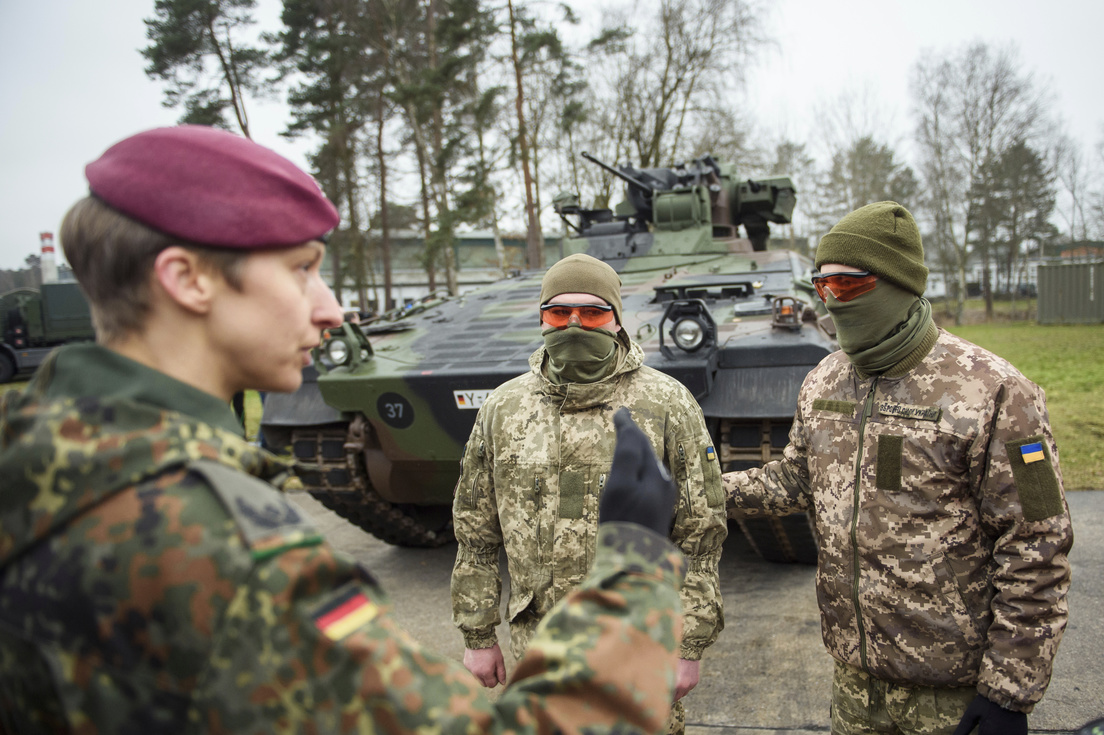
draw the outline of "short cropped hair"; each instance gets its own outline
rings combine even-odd
[[[115,210],[93,195],[78,201],[65,215],[60,230],[61,245],[72,270],[89,302],[97,339],[101,343],[109,343],[142,329],[151,307],[150,285],[154,262],[159,254],[168,247],[178,245],[197,253],[203,266],[221,275],[232,288],[240,289],[242,264],[249,253],[236,250],[213,248],[183,241],[155,230]]]

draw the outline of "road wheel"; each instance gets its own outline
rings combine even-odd
[[[15,375],[16,371],[16,366],[12,358],[6,353],[0,352],[0,383],[5,383],[11,381]]]
[[[302,461],[313,464],[315,468],[300,474],[306,489],[329,509],[381,540],[397,546],[429,548],[441,546],[454,540],[451,506],[422,506],[392,503],[381,497],[371,485],[360,453],[346,453],[345,448],[347,428],[342,425],[321,428],[295,429],[292,434],[292,446],[296,457]]]

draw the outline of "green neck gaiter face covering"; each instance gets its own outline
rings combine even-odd
[[[894,367],[925,345],[930,350],[936,330],[931,317],[931,307],[928,301],[885,280],[880,279],[875,289],[848,302],[841,302],[829,295],[826,306],[834,321],[840,346],[855,367],[865,374],[882,374]]]
[[[616,370],[618,353],[615,334],[603,329],[587,330],[574,325],[563,329],[550,329],[543,332],[548,359],[545,373],[554,384],[598,382]]]

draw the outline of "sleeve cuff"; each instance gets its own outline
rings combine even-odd
[[[684,641],[680,648],[679,658],[689,661],[700,661],[703,656],[706,646],[698,644],[688,643]]]
[[[1031,713],[1034,708],[1034,704],[1028,704],[1015,701],[1012,697],[983,683],[979,683],[977,687],[979,693],[987,699],[1005,709],[1016,712]]]
[[[464,631],[463,636],[466,649],[483,649],[492,647],[497,644],[497,636],[493,631],[489,633],[477,633]]]

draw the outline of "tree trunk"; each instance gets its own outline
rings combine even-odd
[[[982,260],[983,266],[982,287],[984,296],[986,320],[988,322],[992,321],[993,317],[993,293],[991,281],[991,263],[989,250],[986,246]]]
[[[387,164],[384,148],[385,104],[382,92],[378,101],[377,155],[379,171],[380,193],[380,220],[381,232],[380,247],[384,281],[384,294],[383,303],[378,305],[380,312],[385,312],[393,308],[391,246],[389,220],[389,211],[387,197]]]
[[[354,283],[357,294],[359,310],[365,310],[367,303],[366,272],[366,260],[364,250],[364,237],[359,224],[359,199],[355,168],[355,151],[348,138],[348,126],[343,119],[339,124],[337,149],[343,178],[348,211],[349,227],[352,248]]]
[[[411,117],[415,131],[415,151],[419,166],[419,174],[421,190],[421,200],[423,211],[423,244],[425,256],[424,264],[427,276],[427,287],[430,294],[436,289],[436,256],[431,247],[431,213],[429,184],[427,180],[425,154],[424,145],[419,144],[420,135],[416,132],[416,119]]]
[[[442,106],[441,98],[438,97],[433,106],[432,114],[433,160],[430,165],[431,179],[437,206],[439,232],[444,231],[444,236],[442,244],[447,288],[449,294],[454,296],[458,294],[455,258],[453,247],[454,241],[449,207],[444,156]],[[427,34],[429,68],[434,70],[438,69],[436,0],[429,0],[427,10]]]
[[[496,203],[492,201],[492,218],[491,223],[496,255],[500,271],[503,277],[508,276],[508,266],[506,252],[498,220]]]
[[[232,48],[229,48],[230,58],[226,58],[214,26],[215,17],[208,18],[208,30],[215,53],[223,70],[223,76],[227,83],[235,116],[244,137],[251,139],[248,121],[240,91],[240,83],[238,79],[232,56]],[[229,47],[229,29],[227,35],[227,43]]]
[[[958,283],[954,319],[956,325],[961,326],[963,323],[967,285],[966,278],[966,267],[965,260],[963,257],[958,264],[957,273]]]
[[[523,172],[526,201],[527,223],[527,252],[528,268],[535,270],[544,268],[543,250],[541,246],[539,227],[533,191],[533,179],[530,168],[526,126],[524,112],[524,94],[521,69],[517,43],[515,14],[512,0],[508,0],[511,41],[511,49],[517,89],[516,102],[516,112],[518,120],[518,133],[519,149]]]

